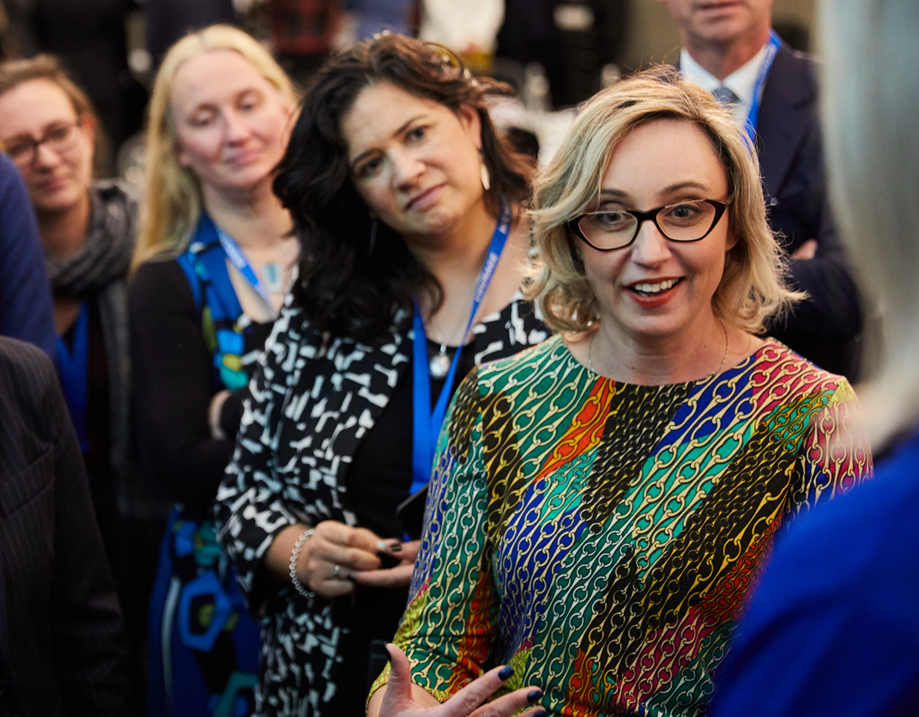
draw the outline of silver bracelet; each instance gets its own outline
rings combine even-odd
[[[289,572],[292,583],[296,591],[306,598],[310,599],[314,597],[314,593],[306,589],[302,584],[298,577],[296,568],[303,545],[311,538],[315,531],[315,528],[307,528],[299,537],[292,550],[289,566]]]

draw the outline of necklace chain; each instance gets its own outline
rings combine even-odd
[[[713,377],[721,372],[725,364],[728,352],[729,342],[726,327],[722,320],[718,318],[718,321],[724,333],[725,345],[724,352],[718,369],[712,372],[708,378],[712,378]],[[588,363],[589,369],[596,374],[592,360],[592,348],[594,339],[598,332],[595,332],[591,337],[588,346]]]

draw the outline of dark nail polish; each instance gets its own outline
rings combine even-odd
[[[402,544],[400,543],[394,543],[396,544],[389,545],[388,548],[390,552],[401,552],[403,548]]]
[[[548,713],[547,710],[541,710],[535,714],[534,717],[548,717]]]
[[[503,681],[507,681],[512,675],[513,677],[514,672],[513,668],[509,666],[504,666],[498,674],[499,679]]]
[[[527,695],[527,700],[529,704],[533,704],[539,700],[543,697],[543,692],[537,689],[531,692]]]

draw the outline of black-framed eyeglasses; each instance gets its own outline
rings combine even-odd
[[[643,223],[651,220],[664,237],[674,242],[694,242],[705,238],[715,227],[725,211],[727,203],[710,199],[685,201],[644,211],[620,209],[608,209],[582,214],[570,220],[566,225],[588,245],[599,251],[610,251],[627,247],[635,240]]]
[[[4,150],[13,161],[20,167],[29,167],[34,161],[38,148],[46,144],[56,152],[65,152],[72,148],[77,137],[78,131],[82,124],[82,120],[78,117],[75,121],[56,125],[46,130],[40,139],[35,139],[31,137],[20,138],[5,146]]]

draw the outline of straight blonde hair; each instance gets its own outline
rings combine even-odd
[[[761,333],[767,318],[784,313],[802,294],[790,291],[785,284],[786,262],[766,219],[758,159],[731,115],[706,91],[661,69],[638,74],[596,95],[581,110],[551,163],[536,179],[532,215],[538,257],[536,269],[526,290],[539,304],[548,325],[559,332],[584,332],[599,318],[597,301],[586,279],[580,257],[580,248],[565,224],[591,207],[599,199],[602,179],[617,145],[634,129],[657,119],[683,120],[700,128],[708,137],[727,174],[729,191],[727,217],[738,243],[727,253],[724,274],[712,300],[714,314],[726,323],[753,333]]]
[[[202,197],[199,180],[193,172],[179,163],[177,156],[177,139],[171,104],[171,96],[174,77],[181,64],[210,51],[229,50],[237,52],[285,98],[295,105],[297,100],[296,93],[290,79],[266,49],[253,38],[239,29],[226,25],[214,25],[186,36],[173,45],[165,56],[156,77],[150,104],[145,149],[145,192],[141,209],[139,237],[132,264],[133,269],[154,256],[176,256],[184,250],[201,215]]]
[[[876,379],[862,397],[872,441],[880,442],[915,423],[919,415],[919,287],[919,141],[919,78],[912,59],[919,30],[919,4],[900,0],[823,0],[820,5],[819,28],[824,62],[821,66],[823,116],[831,197],[841,230],[856,266],[880,304],[884,326],[884,340]]]

